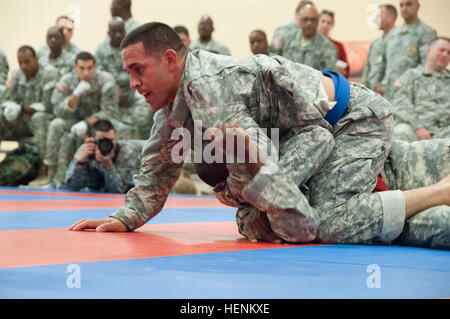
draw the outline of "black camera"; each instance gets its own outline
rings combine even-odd
[[[101,154],[104,156],[108,155],[110,153],[114,146],[112,140],[104,137],[100,137],[94,141],[94,145],[95,143],[97,145],[99,149]],[[91,159],[94,159],[95,157],[96,156],[92,155],[88,157]]]

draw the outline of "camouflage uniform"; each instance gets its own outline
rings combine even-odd
[[[78,104],[75,109],[71,109],[68,105],[68,99],[80,81],[76,72],[69,73],[63,76],[60,80],[65,86],[65,91],[61,92],[55,88],[52,95],[51,100],[54,105],[54,114],[56,117],[50,124],[46,141],[47,145],[47,150],[44,159],[44,165],[53,166],[57,164],[58,156],[58,152],[60,148],[60,141],[64,134],[70,132],[71,126],[94,115],[102,119],[107,119],[111,121],[114,126],[118,126],[118,94],[116,88],[116,84],[111,74],[102,71],[98,71],[90,82],[91,88],[79,97]]]
[[[440,72],[431,72],[421,65],[413,69],[408,69],[398,80],[402,87],[394,88],[395,94],[394,104],[396,105],[395,118],[397,124],[394,129],[394,139],[404,140],[409,142],[416,141],[416,136],[414,131],[419,128],[426,128],[430,133],[433,138],[450,138],[450,73],[446,68]]]
[[[6,56],[2,49],[0,49],[0,101],[1,103],[3,99],[3,95],[6,87],[5,84],[8,76],[9,68],[9,67]]]
[[[376,67],[384,71],[382,83],[382,87],[384,91],[384,95],[388,100],[392,102],[394,98],[394,82],[407,70],[416,67],[421,64],[425,64],[427,56],[427,47],[436,39],[437,35],[435,30],[420,21],[410,25],[403,25],[392,29],[386,38],[386,43],[384,53],[384,58],[378,63],[382,64]]]
[[[385,41],[385,34],[372,42],[370,46],[365,67],[363,72],[363,76],[362,83],[367,87],[373,90],[377,84],[382,81],[383,73],[384,70],[380,69],[382,63]]]
[[[71,54],[75,57],[76,55],[82,51],[80,48],[73,44],[74,43],[69,42],[66,46],[63,47],[63,51],[67,51],[66,52]],[[36,52],[39,57],[44,56],[48,56],[50,53],[50,48],[47,46],[49,45],[43,45],[37,49],[37,52]]]
[[[150,106],[145,101],[145,99],[134,90],[129,87],[130,81],[129,74],[123,70],[123,67],[120,49],[111,47],[110,42],[106,41],[97,47],[95,55],[98,69],[104,71],[111,73],[116,81],[117,85],[121,88],[127,98],[127,106],[119,106],[120,118],[121,122],[119,127],[115,127],[119,136],[123,139],[146,139],[149,137],[150,129],[153,123],[153,113]]]
[[[195,40],[191,42],[189,49],[192,51],[200,49],[218,54],[227,55],[231,56],[231,53],[229,49],[223,44],[211,39],[208,43],[204,43],[199,40]]]
[[[116,155],[113,160],[113,166],[107,169],[103,168],[95,159],[90,159],[87,164],[77,168],[75,159],[72,160],[66,173],[65,184],[67,188],[74,191],[78,191],[86,188],[91,191],[115,193],[124,193],[133,187],[133,175],[138,173],[140,169],[140,152],[135,146],[125,141],[117,141],[119,148]],[[84,146],[82,145],[77,152],[81,152]]]
[[[53,105],[50,100],[55,85],[59,77],[56,69],[49,65],[47,66],[39,65],[39,70],[33,78],[27,81],[25,74],[19,69],[13,70],[11,81],[11,88],[7,89],[5,96],[5,101],[12,101],[18,104],[23,108],[29,108],[33,103],[38,103],[45,108],[45,111],[36,112],[31,116],[21,112],[17,119],[11,122],[7,121],[2,114],[2,110],[0,110],[0,139],[7,139],[20,140],[27,137],[34,136],[35,143],[38,147],[40,157],[42,159],[46,149],[45,143],[49,124],[53,117]]]
[[[43,65],[51,65],[57,69],[60,77],[67,73],[72,72],[75,62],[75,55],[72,53],[63,49],[60,56],[56,59],[50,59],[50,49],[46,50],[42,50],[37,54],[39,58],[39,63]]]
[[[276,52],[281,48],[281,38],[287,33],[293,30],[299,30],[300,28],[297,22],[293,21],[291,21],[280,26],[275,30],[271,43],[268,48],[271,53]]]
[[[130,33],[133,30],[141,25],[134,17],[130,17],[129,19],[125,21],[125,28],[126,34]]]
[[[318,31],[315,36],[310,40],[305,40],[302,36],[302,30],[300,29],[294,29],[286,33],[280,40],[281,46],[275,53],[284,57],[294,62],[305,64],[319,70],[334,69],[338,60],[338,52],[335,45],[321,34]]]

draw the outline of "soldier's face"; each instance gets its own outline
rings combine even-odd
[[[201,38],[205,38],[210,37],[213,31],[214,30],[212,21],[208,18],[202,18],[199,23],[198,26],[198,31]]]
[[[420,5],[417,0],[401,0],[400,3],[400,9],[402,17],[406,20],[413,18],[417,16]]]
[[[55,26],[48,31],[47,36],[47,43],[50,49],[53,50],[57,50],[62,48],[64,44],[64,37],[61,32],[62,31],[58,30]]]
[[[334,22],[332,17],[327,14],[322,14],[319,19],[318,28],[319,32],[326,36],[330,33],[329,32],[333,26]]]
[[[26,76],[27,78],[31,78],[37,73],[39,66],[38,62],[38,58],[37,56],[33,56],[32,52],[28,51],[24,51],[26,52],[18,53],[18,63],[21,70]]]
[[[439,72],[445,69],[448,65],[450,61],[450,42],[443,40],[439,40],[429,47],[428,51],[428,55],[427,59],[429,59],[432,66],[435,71]]]
[[[251,50],[253,54],[266,54],[267,52],[267,48],[268,46],[266,38],[259,32],[252,32],[249,37],[250,45]]]
[[[314,6],[308,5],[299,11],[300,25],[300,29],[301,27],[303,35],[305,38],[309,38],[313,37],[316,33],[318,25],[319,16],[317,10]]]
[[[122,50],[122,55],[123,67],[130,75],[130,88],[135,89],[144,97],[147,103],[151,105],[153,111],[155,112],[165,106],[172,102],[176,94],[178,84],[173,63],[169,61],[166,54],[168,50],[160,56],[156,57],[146,54],[142,41],[128,46]]]
[[[116,24],[111,24],[109,25],[108,34],[110,38],[110,45],[115,48],[119,47],[122,41],[125,36],[125,31],[124,24],[122,23],[118,23]]]
[[[65,43],[68,43],[71,39],[73,35],[73,22],[67,19],[61,19],[57,22],[56,26],[62,30],[64,35]]]
[[[90,82],[95,75],[96,71],[96,65],[94,61],[95,60],[83,60],[79,59],[78,61],[77,59],[75,66],[74,65],[74,70],[77,74],[80,81],[83,81]]]

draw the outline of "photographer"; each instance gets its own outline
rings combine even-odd
[[[124,193],[133,187],[133,175],[138,173],[140,168],[140,152],[135,146],[125,141],[117,141],[115,127],[107,120],[100,120],[93,125],[91,132],[91,137],[86,138],[83,145],[77,151],[66,173],[65,183],[68,188],[75,191],[87,189],[91,191],[115,193]]]

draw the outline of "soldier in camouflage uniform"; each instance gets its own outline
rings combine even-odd
[[[207,15],[203,15],[198,23],[198,27],[199,39],[191,42],[190,47],[191,51],[199,49],[204,50],[218,54],[231,55],[230,50],[223,44],[219,42],[212,39],[212,34],[214,30],[213,20]]]
[[[132,16],[131,9],[131,0],[112,0],[111,5],[110,12],[111,10],[111,17],[121,17],[125,22],[125,29],[127,35],[130,32],[134,29],[140,26],[140,23]]]
[[[395,23],[397,16],[397,11],[395,7],[391,5],[381,5],[378,9],[378,15],[377,17],[379,25],[379,29],[383,31],[383,35],[371,43],[368,54],[366,64],[364,69],[362,83],[367,87],[373,90],[381,82],[383,75],[383,71],[379,67],[383,58],[384,47],[387,34],[395,27]]]
[[[211,128],[232,129],[238,138],[245,136],[245,162],[234,161],[226,161],[227,176],[217,176],[224,165],[200,161],[198,165],[213,173],[203,177],[215,182],[216,196],[225,204],[238,207],[237,220],[240,233],[252,240],[297,242],[370,243],[390,243],[402,233],[406,219],[429,207],[450,204],[450,196],[443,197],[450,189],[450,176],[432,186],[404,191],[396,190],[372,193],[389,154],[393,121],[389,103],[377,94],[357,83],[350,83],[350,100],[343,117],[332,126],[325,118],[332,106],[333,82],[314,69],[279,57],[272,58],[262,55],[241,59],[215,55],[202,51],[187,53],[176,33],[165,24],[149,23],[135,30],[122,42],[124,66],[130,73],[130,82],[152,105],[156,113],[151,136],[144,147],[141,173],[135,177],[135,187],[128,192],[124,205],[108,218],[97,220],[82,220],[71,226],[70,231],[94,228],[98,231],[132,231],[141,226],[161,211],[172,187],[180,174],[182,163],[176,155],[180,148],[179,133],[190,135]],[[443,206],[437,214],[429,216],[427,239],[414,241],[414,245],[429,246],[431,237],[435,248],[450,248],[448,224],[450,208]],[[219,133],[213,131],[218,150],[234,156],[236,151],[219,138]],[[263,148],[268,144],[273,146],[279,140],[279,157],[270,155]],[[450,173],[449,160],[441,162],[445,167],[435,168],[436,176]],[[450,140],[443,140],[441,152],[444,159],[448,159]],[[433,168],[422,163],[419,174]],[[260,128],[272,129],[269,138]],[[146,43],[142,42],[150,34],[154,35]],[[188,145],[188,137],[181,146]]]
[[[51,65],[57,69],[60,77],[67,73],[71,72],[73,69],[75,59],[75,55],[63,49],[64,41],[64,35],[61,29],[55,26],[50,27],[47,33],[47,43],[49,50],[42,50],[38,55],[40,64],[45,66],[47,65]]]
[[[268,48],[270,52],[274,53],[281,48],[281,38],[287,33],[291,31],[300,29],[300,21],[299,12],[304,6],[309,5],[313,5],[312,1],[303,0],[299,2],[296,8],[295,13],[294,21],[288,22],[278,27],[275,31],[270,44]]]
[[[9,67],[6,56],[2,49],[0,47],[0,101],[1,103],[3,99],[3,95],[6,87],[6,81],[8,76],[9,68]]]
[[[319,16],[317,10],[313,4],[306,4],[299,12],[300,25],[301,29],[295,29],[288,32],[280,39],[280,48],[274,52],[294,62],[305,64],[319,70],[330,69],[334,69],[338,60],[338,52],[334,44],[317,31],[318,20]]]
[[[450,43],[448,38],[438,38],[428,49],[427,61],[425,66],[421,65],[413,69],[409,69],[397,80],[397,84],[394,102],[396,107],[395,113],[396,125],[394,129],[394,139],[402,140],[410,142],[417,140],[436,138],[450,138],[450,73],[446,68],[450,61]]]
[[[48,168],[48,173],[44,178],[34,181],[34,186],[40,186],[49,184],[52,180],[56,173],[56,168],[60,146],[64,147],[59,143],[66,133],[72,137],[68,139],[73,144],[77,138],[84,140],[87,132],[87,127],[92,125],[99,119],[108,119],[116,126],[119,117],[118,110],[118,95],[115,81],[111,74],[96,69],[95,59],[89,52],[80,52],[76,58],[74,71],[66,74],[60,79],[60,88],[55,88],[50,101],[54,104],[54,115],[57,117],[50,123],[46,140],[47,146],[44,163]],[[57,168],[65,172],[59,175],[64,176],[67,166]],[[73,153],[66,156],[72,156]]]
[[[121,122],[116,129],[121,139],[146,139],[149,137],[150,129],[153,123],[153,113],[150,108],[145,102],[144,98],[129,87],[129,74],[123,70],[120,47],[121,42],[125,36],[124,20],[119,17],[115,17],[110,20],[108,27],[108,35],[110,40],[103,43],[97,47],[96,53],[97,69],[108,72],[113,75],[118,86],[119,102],[119,109]]]
[[[65,183],[68,189],[78,191],[86,188],[90,191],[116,193],[124,193],[133,187],[133,175],[138,173],[140,168],[140,153],[136,146],[125,141],[117,141],[116,133],[113,125],[107,120],[100,120],[91,128],[91,137],[86,138],[84,143],[78,150],[68,168],[66,174]],[[98,143],[102,138],[107,138],[113,143],[114,147],[109,153],[105,154],[101,153]],[[97,144],[93,143],[97,140]]]
[[[81,50],[75,45],[70,41],[73,35],[74,23],[73,19],[64,15],[57,18],[55,25],[60,29],[61,29],[64,35],[64,41],[63,50],[69,53],[75,57]],[[45,45],[38,48],[37,52],[38,56],[48,56],[50,53],[50,49],[48,45]]]
[[[56,69],[50,65],[44,66],[39,64],[36,54],[33,48],[28,46],[24,46],[18,49],[18,60],[20,68],[13,71],[11,79],[11,87],[6,90],[4,106],[12,103],[18,106],[20,111],[15,119],[11,120],[7,120],[6,115],[1,113],[7,112],[6,107],[0,110],[0,140],[4,139],[24,141],[33,137],[32,141],[37,147],[38,158],[42,162],[46,149],[46,142],[47,130],[50,122],[53,118],[53,105],[50,100],[52,92],[59,77]],[[44,166],[41,164],[39,174],[45,175]]]
[[[401,16],[405,19],[405,24],[393,29],[386,38],[385,48],[383,58],[377,64],[376,68],[383,70],[383,78],[381,84],[381,91],[390,102],[393,102],[395,81],[407,70],[422,65],[426,62],[427,48],[437,37],[436,31],[419,20],[418,15],[419,5],[418,0],[400,0]]]

